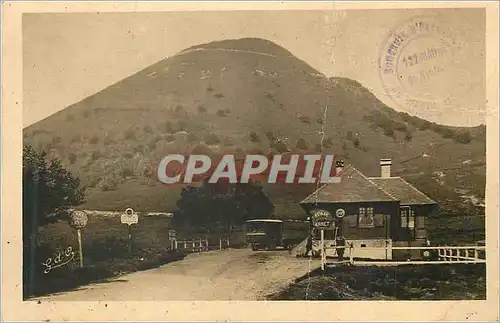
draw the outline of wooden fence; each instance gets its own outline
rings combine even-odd
[[[174,250],[193,252],[200,252],[213,250],[217,249],[222,250],[230,248],[230,243],[228,238],[219,238],[219,245],[210,245],[209,240],[205,238],[204,239],[198,238],[199,239],[183,240],[171,239],[171,249]]]
[[[431,260],[416,260],[412,259],[402,260],[362,260],[356,259],[356,255],[355,248],[351,246],[340,246],[336,247],[327,247],[323,250],[330,249],[348,249],[344,257],[345,260],[333,262],[330,263],[357,265],[392,265],[415,264],[421,265],[424,264],[447,264],[451,263],[470,264],[486,263],[486,246],[454,246],[414,247],[396,247],[392,246],[387,248],[383,247],[363,247],[363,250],[379,250],[384,249],[391,253],[394,250],[419,250],[423,251],[427,250],[431,252],[437,253],[437,259]],[[321,258],[322,260],[322,268],[329,263],[323,251]]]

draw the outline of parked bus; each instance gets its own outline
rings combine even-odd
[[[278,247],[284,247],[283,242],[283,221],[275,219],[254,219],[246,222],[245,229],[245,236],[247,244],[251,246],[252,250],[270,250],[275,249]]]

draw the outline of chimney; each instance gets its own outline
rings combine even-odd
[[[344,162],[343,160],[339,160],[335,162],[335,174],[337,175],[343,171],[344,167]]]
[[[380,160],[381,172],[381,178],[390,178],[391,176],[391,167],[392,163],[391,159],[382,159]]]

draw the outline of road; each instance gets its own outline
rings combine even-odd
[[[174,262],[158,268],[134,273],[112,279],[108,282],[88,285],[74,291],[60,293],[38,298],[39,300],[62,301],[154,301],[160,300],[175,301],[240,300],[263,300],[268,295],[283,289],[296,278],[306,275],[308,271],[320,267],[319,260],[298,259],[289,255],[288,251],[259,251],[255,252],[248,249],[229,249],[221,251],[214,251],[190,254],[183,260]]]

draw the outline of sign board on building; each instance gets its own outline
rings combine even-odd
[[[336,212],[336,217],[340,219],[344,217],[345,215],[345,210],[343,209],[337,209]]]
[[[124,214],[121,215],[121,223],[124,224],[130,225],[139,223],[138,222],[138,215],[131,208],[127,208]]]
[[[313,226],[319,229],[327,229],[331,227],[333,220],[331,215],[330,212],[326,211],[327,210],[322,210],[316,209],[318,210],[313,210],[311,213]]]

